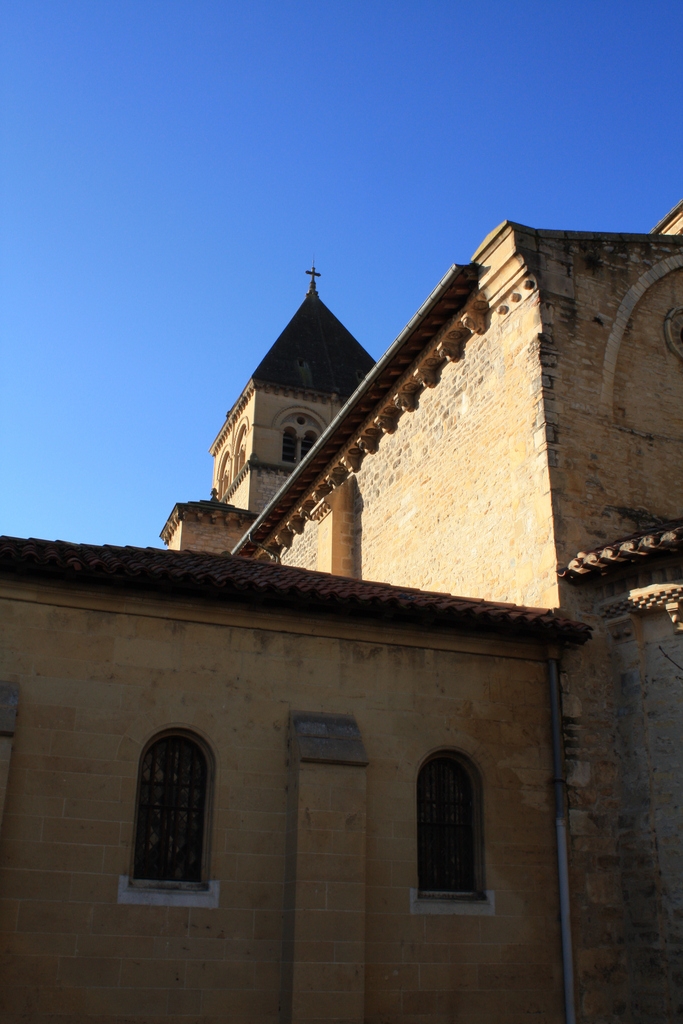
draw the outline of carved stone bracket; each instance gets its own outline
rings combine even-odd
[[[348,470],[355,473],[359,470],[366,453],[360,446],[356,445],[348,450],[343,456],[341,460]]]
[[[379,414],[375,417],[374,422],[384,433],[393,433],[396,431],[398,419],[401,411],[394,406],[390,405],[383,408]]]
[[[675,634],[683,634],[683,599],[680,597],[666,602],[665,606],[666,610],[670,617],[674,627]]]
[[[329,494],[333,487],[326,479],[316,484],[312,492],[312,497],[316,503],[320,502],[325,495]]]
[[[327,476],[326,479],[331,485],[331,489],[340,486],[347,478],[349,474],[347,467],[341,464],[336,465]]]
[[[419,395],[419,387],[406,385],[394,395],[394,403],[399,410],[406,411],[415,411]]]
[[[304,518],[307,519],[311,518],[312,512],[316,505],[316,502],[313,497],[311,497],[304,501],[298,510],[298,514]]]
[[[376,427],[372,426],[366,428],[356,442],[366,453],[373,454],[377,452],[379,447],[379,441],[382,436],[382,430]]]
[[[486,331],[486,326],[487,314],[489,309],[488,302],[481,291],[470,299],[460,317],[460,321],[463,327],[472,332],[478,334],[484,334]]]
[[[282,548],[290,548],[292,544],[294,535],[291,530],[286,527],[284,527],[275,534],[275,543]]]
[[[430,357],[422,362],[415,370],[413,374],[415,379],[427,387],[434,388],[438,382],[440,377],[440,361],[438,358]]]
[[[439,342],[436,347],[436,351],[437,355],[444,359],[455,362],[463,358],[465,343],[471,335],[470,330],[459,328],[448,332]]]
[[[299,535],[303,533],[306,521],[300,514],[296,514],[288,519],[287,524],[287,528],[295,534]]]

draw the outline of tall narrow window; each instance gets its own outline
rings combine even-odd
[[[197,882],[201,881],[205,813],[208,777],[206,757],[198,744],[185,735],[167,735],[156,740],[147,750],[142,761],[139,786],[134,871],[134,878]]]
[[[317,435],[313,432],[309,430],[301,440],[301,458],[303,459],[308,452],[314,445],[317,439]]]
[[[283,433],[282,450],[282,461],[294,463],[296,460],[296,454],[297,440],[296,435],[293,431],[288,429]]]
[[[432,759],[421,769],[417,783],[418,837],[418,884],[421,891],[472,893],[477,889],[475,854],[474,799],[472,780],[463,765],[453,757],[440,756]]]
[[[246,459],[246,427],[244,424],[240,429],[234,449],[233,466],[233,479],[237,476],[244,466]]]

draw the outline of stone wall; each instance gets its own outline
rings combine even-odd
[[[486,1017],[519,1023],[531,1014],[549,1024],[562,1021],[545,651],[531,646],[406,627],[270,612],[177,597],[7,580],[0,588],[6,638],[0,674],[22,693],[0,842],[0,920],[3,956],[0,966],[0,1013],[4,1024],[48,1024],[61,1017],[73,1024],[159,1024],[175,1014],[204,1023],[276,1024],[281,983],[290,709],[355,716],[367,752],[366,791],[346,790],[341,771],[311,782],[311,800],[321,827],[301,810],[298,827],[309,829],[305,868],[315,883],[296,898],[306,920],[313,921],[322,882],[327,901],[319,929],[297,948],[299,990],[330,992],[329,943],[339,943],[333,972],[341,991],[362,992],[360,1024],[413,1022],[477,1024]],[[161,730],[180,727],[199,735],[215,756],[208,876],[220,885],[218,907],[133,905],[118,900],[130,874],[138,763],[147,742]],[[410,900],[416,877],[415,779],[422,761],[436,750],[459,750],[474,762],[482,778],[486,902],[434,915]],[[364,881],[365,899],[350,912],[342,887]],[[322,1021],[339,1021],[338,1002],[329,998],[320,1007]],[[364,847],[358,838],[360,798],[367,808]],[[342,942],[341,920],[365,940]],[[362,957],[364,978],[344,970]]]
[[[536,339],[540,328],[538,296],[532,292],[503,327],[495,318],[485,336],[474,335],[467,344],[463,360],[445,365],[438,385],[421,393],[417,409],[402,415],[395,433],[382,438],[378,454],[366,457],[357,475],[361,509],[359,522],[362,577],[470,596],[540,604],[555,564],[552,556],[551,511],[544,454],[536,451],[534,437],[537,415],[533,389],[541,383]]]
[[[307,520],[303,533],[294,535],[291,547],[283,549],[281,553],[281,562],[286,565],[292,565],[311,570],[318,570],[318,520]]]

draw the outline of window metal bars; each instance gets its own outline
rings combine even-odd
[[[289,431],[285,431],[283,435],[282,444],[282,461],[289,462],[296,462],[296,450],[297,442],[296,435]]]
[[[316,434],[308,433],[301,439],[301,458],[303,459],[314,445],[317,439]]]
[[[207,781],[206,758],[197,744],[184,736],[166,736],[156,741],[146,752],[141,771],[135,853],[134,878],[185,881],[201,881],[203,839]]]
[[[428,762],[419,773],[417,789],[418,817],[418,884],[421,891],[474,892],[476,888],[472,783],[466,771],[455,759],[440,756]]]

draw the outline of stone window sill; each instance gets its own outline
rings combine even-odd
[[[495,891],[487,890],[483,895],[479,894],[426,894],[415,888],[410,888],[410,914],[470,915],[495,915]]]
[[[217,908],[219,903],[220,882],[216,880],[205,883],[179,882],[171,882],[148,880],[135,880],[126,875],[120,875],[118,885],[118,904],[124,904],[178,907],[201,907],[211,909]]]

